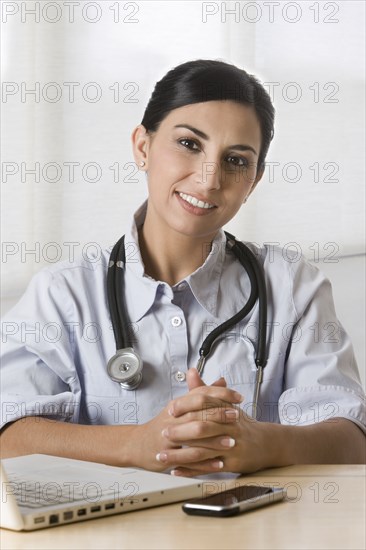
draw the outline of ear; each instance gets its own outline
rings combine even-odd
[[[140,124],[132,131],[131,138],[134,158],[137,165],[139,168],[141,162],[144,161],[144,171],[147,167],[148,154],[151,136],[149,135],[144,126]]]

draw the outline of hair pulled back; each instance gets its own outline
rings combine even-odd
[[[262,140],[257,169],[263,169],[268,149],[274,133],[274,109],[269,95],[262,85],[255,76],[249,74],[244,70],[222,61],[198,59],[180,64],[169,71],[161,80],[157,82],[147,106],[141,123],[148,132],[152,133],[156,131],[164,118],[174,109],[196,103],[218,100],[231,100],[248,106],[252,106],[258,118],[261,130]]]

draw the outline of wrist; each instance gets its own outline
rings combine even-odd
[[[110,447],[112,451],[112,459],[114,464],[120,467],[142,467],[137,460],[141,455],[138,443],[139,439],[138,434],[138,429],[142,427],[137,425],[129,426],[122,425],[124,426],[115,426],[111,427],[110,439],[111,443]]]
[[[295,463],[291,459],[291,453],[289,450],[292,444],[291,441],[292,440],[291,427],[273,423],[259,423],[262,425],[263,431],[262,437],[264,438],[263,444],[264,454],[263,458],[264,462],[263,468],[280,467],[287,466]]]

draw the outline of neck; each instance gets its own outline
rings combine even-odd
[[[200,267],[204,262],[210,252],[212,241],[215,235],[211,236],[197,237],[188,236],[175,232],[168,232],[162,228],[151,227],[146,219],[144,225],[138,230],[140,250],[145,269],[145,273],[156,280],[163,281],[173,286]]]

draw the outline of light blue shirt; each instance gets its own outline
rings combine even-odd
[[[145,275],[138,244],[137,227],[143,223],[146,209],[146,203],[136,213],[131,229],[126,235],[126,259],[125,280],[127,309],[134,333],[134,347],[143,360],[143,381],[136,391],[127,391],[108,377],[106,364],[116,350],[107,300],[106,279],[110,250],[103,251],[101,255],[72,262],[62,262],[43,269],[31,281],[25,293],[16,306],[3,318],[1,382],[2,392],[2,425],[28,415],[40,415],[83,424],[128,424],[145,423],[157,415],[169,401],[188,392],[185,375],[188,368],[196,366],[200,347],[208,333],[243,307],[250,293],[250,283],[245,270],[225,246],[225,236],[222,230],[217,234],[209,254],[201,267],[173,287]],[[269,357],[260,391],[257,419],[291,425],[305,425],[335,417],[348,418],[365,430],[365,400],[350,340],[336,317],[330,284],[323,274],[304,259],[284,254],[281,248],[250,246],[264,266],[268,301],[268,335]],[[215,343],[205,365],[203,380],[209,385],[223,375],[228,385],[244,395],[243,409],[250,413],[254,389],[256,336],[258,324],[258,303],[248,316]]]

